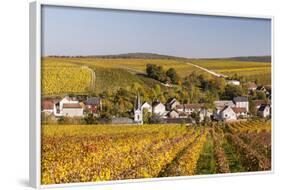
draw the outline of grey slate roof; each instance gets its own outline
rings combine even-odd
[[[259,109],[258,111],[262,111],[261,112],[265,110],[267,106],[268,107],[270,105],[262,104]]]
[[[238,96],[240,97],[234,97],[233,100],[235,102],[248,102],[248,98],[243,96]]]
[[[92,98],[86,98],[88,99],[84,102],[85,104],[86,105],[100,105],[100,98],[98,97],[90,97]]]

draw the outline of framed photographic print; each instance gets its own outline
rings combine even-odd
[[[134,10],[122,8],[78,4],[56,4],[37,1],[30,4],[30,158],[30,181],[33,187],[43,187],[136,181],[155,180],[261,173],[271,173],[273,169],[273,128],[272,124],[273,110],[273,102],[272,69],[273,65],[272,34],[273,18],[252,16],[183,12],[168,10]]]

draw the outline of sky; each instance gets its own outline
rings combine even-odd
[[[140,52],[161,54],[191,58],[213,58],[243,56],[254,56],[271,55],[271,19],[242,18],[232,17],[206,16],[200,15],[144,12],[113,10],[81,8],[50,6],[43,6],[42,11],[42,56],[55,55],[66,55],[70,56],[85,55],[105,55]]]

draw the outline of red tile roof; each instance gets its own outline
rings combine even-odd
[[[184,104],[185,109],[199,109],[204,107],[204,104]]]
[[[247,112],[246,108],[238,107],[240,108],[236,107],[232,107],[232,110],[236,113],[246,113]]]
[[[77,103],[72,103],[74,104],[70,103],[68,104],[63,104],[63,108],[82,108],[82,106],[81,105]]]
[[[51,100],[43,100],[41,104],[41,108],[44,110],[48,110],[53,109],[54,105],[54,102]]]

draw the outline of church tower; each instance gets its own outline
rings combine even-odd
[[[141,106],[141,102],[139,92],[136,98],[136,101],[134,111],[134,122],[139,124],[143,124],[143,114]]]

